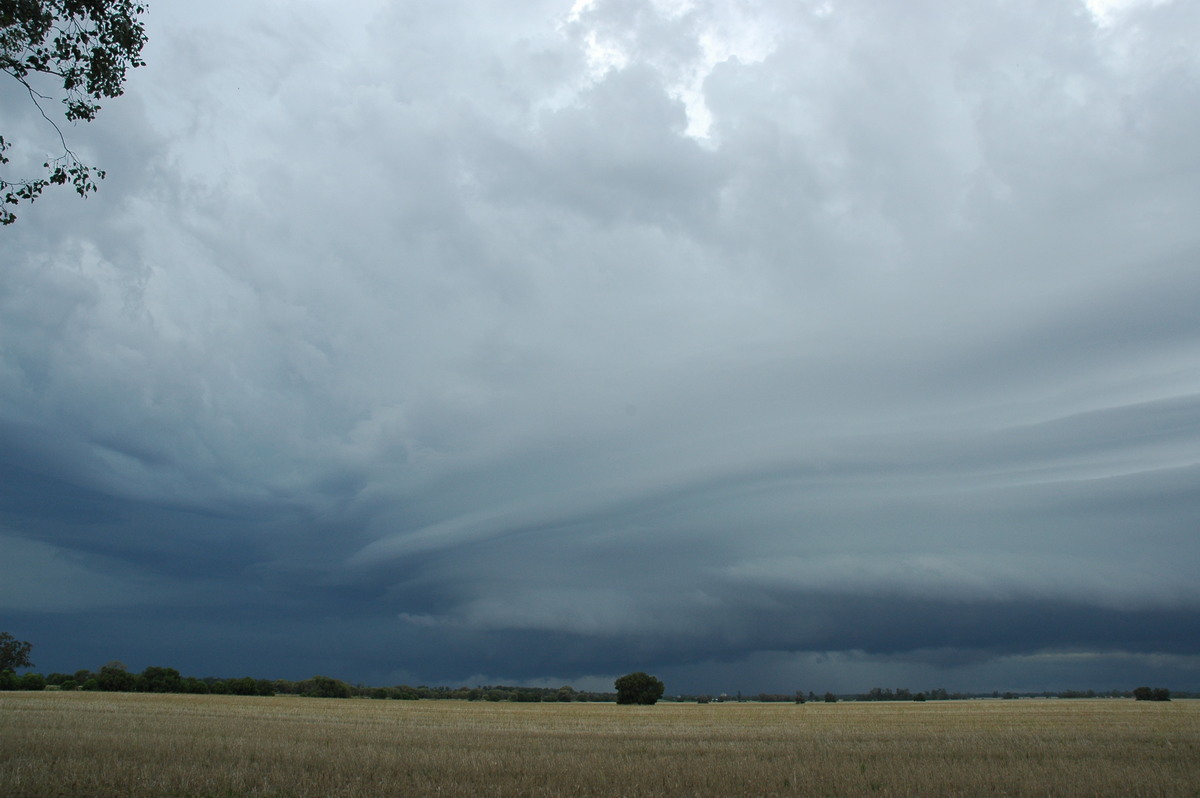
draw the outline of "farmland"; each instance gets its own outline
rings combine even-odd
[[[0,794],[7,796],[294,796],[441,795],[454,796],[1005,795],[1074,796],[1095,795],[1200,796],[1200,700],[1159,704],[1110,699],[814,704],[660,704],[646,708],[600,704],[331,700],[297,698],[48,692],[0,694]]]

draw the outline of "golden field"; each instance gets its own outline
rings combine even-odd
[[[441,701],[396,701],[50,692],[0,694],[0,796],[375,796],[398,795],[489,796],[977,796],[1200,796],[1200,700],[1157,703],[1112,699],[810,704],[670,704],[639,708],[606,704],[536,704]]]

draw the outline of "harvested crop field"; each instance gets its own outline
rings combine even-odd
[[[1153,703],[1128,700],[1015,700],[911,703],[671,704],[642,707],[572,703],[531,704],[442,701],[397,701],[45,692],[0,694],[0,796],[360,796],[377,795],[516,796],[833,796],[837,795],[1200,796],[1200,701]]]

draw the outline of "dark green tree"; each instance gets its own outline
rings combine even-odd
[[[303,694],[311,697],[334,698],[350,698],[352,694],[351,687],[344,682],[327,676],[318,675],[301,683],[303,687]]]
[[[134,675],[128,671],[124,663],[117,661],[111,661],[102,667],[96,677],[99,690],[110,692],[130,692],[134,690],[137,682]]]
[[[19,668],[34,667],[29,657],[32,647],[30,643],[18,640],[7,632],[0,632],[0,672]]]
[[[33,201],[50,185],[71,184],[80,196],[86,197],[106,174],[80,161],[69,147],[60,127],[43,103],[57,98],[65,108],[62,115],[69,122],[92,121],[100,109],[99,99],[121,96],[128,69],[144,65],[140,55],[146,39],[141,17],[146,7],[137,0],[0,0],[0,70],[22,85],[40,116],[51,126],[61,154],[45,160],[41,177],[11,179],[0,174],[0,191],[4,192],[0,213],[0,224],[11,224],[16,218],[9,206]],[[0,168],[9,162],[10,142],[0,135]]]
[[[653,705],[662,697],[665,688],[662,681],[644,672],[634,672],[615,679],[618,704],[630,704]]]
[[[174,693],[183,692],[183,682],[179,671],[174,668],[151,666],[142,671],[141,688],[144,692],[161,693]]]
[[[45,689],[46,685],[46,679],[40,674],[31,672],[23,675],[19,680],[19,685],[18,689],[28,691],[40,691]]]
[[[211,691],[209,685],[201,679],[194,677],[184,677],[181,682],[181,692],[192,694],[207,694]]]

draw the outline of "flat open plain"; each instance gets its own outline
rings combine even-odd
[[[648,708],[603,704],[503,704],[444,701],[399,701],[42,692],[0,694],[0,796],[365,796],[388,795],[499,796],[978,796],[1200,796],[1200,700],[1157,703],[1105,699],[813,704],[659,704]]]

